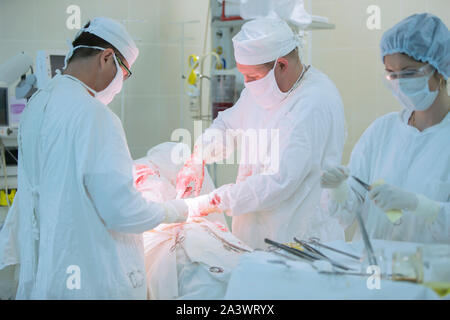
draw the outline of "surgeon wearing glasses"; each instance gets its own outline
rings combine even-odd
[[[330,196],[329,207],[332,214],[338,217],[344,226],[349,226],[355,219],[354,212],[360,209],[370,238],[425,243],[437,242],[450,244],[450,114],[450,99],[447,92],[447,81],[450,74],[450,33],[446,25],[436,16],[424,13],[412,15],[399,23],[385,33],[381,41],[381,57],[385,67],[385,82],[404,109],[388,114],[376,120],[364,133],[353,150],[348,167],[342,166],[327,168],[322,173],[321,184]],[[352,176],[372,185],[368,191],[361,188]]]
[[[163,203],[149,202],[135,189],[132,170],[133,164],[121,122],[108,105],[121,90],[124,81],[131,76],[130,68],[137,59],[139,50],[124,26],[114,20],[104,17],[96,17],[83,27],[76,36],[66,57],[64,69],[31,97],[22,116],[19,131],[18,193],[0,235],[0,270],[5,263],[20,264],[16,299],[147,299],[142,233],[164,223],[185,222],[189,210],[183,200],[174,200]]]

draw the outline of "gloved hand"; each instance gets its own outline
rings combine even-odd
[[[158,169],[155,164],[148,163],[150,164],[135,164],[133,170],[133,175],[135,186],[137,190],[142,191],[142,187],[145,183],[146,179],[150,176],[155,176],[160,177],[160,174]]]
[[[186,200],[171,200],[161,204],[164,207],[165,211],[165,218],[163,222],[164,223],[179,223],[184,222],[187,220],[188,216],[188,207],[185,201]]]
[[[205,161],[201,159],[201,157],[194,152],[189,160],[185,164],[178,174],[177,177],[176,187],[177,195],[177,199],[189,197],[193,191],[190,185],[194,181],[195,195],[196,196],[200,195],[204,178],[204,171]]]
[[[405,210],[409,211],[413,214],[424,217],[431,224],[436,218],[441,208],[441,206],[439,202],[432,200],[422,195],[407,191],[387,183],[376,186],[374,186],[369,193],[369,197],[373,200],[376,205],[386,212],[393,210]]]
[[[397,210],[407,210],[412,211],[416,209],[418,204],[418,198],[414,193],[406,191],[390,184],[385,183],[378,186],[372,187],[369,193],[369,197],[374,201],[374,203],[384,211]]]
[[[332,189],[334,188],[338,188],[349,176],[349,170],[346,166],[338,165],[340,166],[330,167],[326,168],[322,173],[320,183],[322,188]]]
[[[203,195],[195,198],[185,199],[187,205],[189,209],[189,218],[206,216],[212,213],[217,212],[221,212],[219,207],[221,200],[217,194],[211,193],[209,194]]]
[[[340,165],[338,166],[325,168],[322,173],[321,177],[320,184],[322,188],[331,189],[330,193],[333,199],[337,202],[342,204],[347,200],[348,196],[349,188],[346,181],[349,176],[349,169],[344,166]]]

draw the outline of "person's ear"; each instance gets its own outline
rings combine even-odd
[[[437,73],[438,77],[437,75],[438,85],[438,89],[445,88],[446,88],[446,84],[445,79],[443,75],[439,73]]]
[[[288,65],[289,64],[288,59],[287,59],[283,57],[278,59],[278,64],[281,72],[285,71],[287,69]]]
[[[114,51],[110,48],[106,48],[108,49],[103,50],[101,54],[100,55],[100,66],[102,70],[105,70],[105,68],[110,68],[109,66],[110,64],[114,64]]]
[[[434,91],[442,89],[443,87],[442,82],[443,84],[443,79],[444,79],[442,75],[436,71],[434,75],[430,79],[428,83],[429,83],[429,87],[430,91]]]

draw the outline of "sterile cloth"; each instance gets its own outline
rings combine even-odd
[[[146,272],[150,299],[223,299],[225,294],[231,272],[237,264],[240,256],[246,251],[252,249],[231,234],[223,224],[214,223],[203,218],[196,218],[185,223],[179,224],[161,225],[153,230],[144,233],[144,242],[146,265]]]
[[[233,270],[225,298],[230,299],[274,300],[283,299],[353,299],[357,300],[368,299],[439,299],[438,295],[425,286],[406,282],[396,282],[388,280],[381,280],[379,289],[369,289],[367,285],[368,277],[345,275],[330,275],[320,274],[307,263],[300,261],[292,261],[271,252],[256,251],[242,256],[237,267]],[[413,250],[414,244],[380,241],[373,241],[372,245],[377,252],[381,247],[385,250],[384,255],[389,256],[394,250]],[[349,244],[342,241],[327,243],[333,247],[355,254],[363,255],[363,242]],[[349,258],[338,258],[342,256],[325,249],[320,249],[324,253],[350,266]],[[359,262],[353,265],[359,266]]]

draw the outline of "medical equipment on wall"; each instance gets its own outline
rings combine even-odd
[[[66,52],[61,51],[57,50],[41,50],[37,52],[35,74],[36,74],[37,86],[38,88],[42,88],[46,85],[48,81],[56,75],[56,70],[62,70],[63,69]]]
[[[204,63],[205,59],[211,56],[215,62],[212,73],[223,68],[223,63],[219,56],[216,52],[209,52],[199,57],[198,55],[191,54],[188,59],[188,65],[190,69],[189,74],[187,78],[187,87],[186,92],[189,97],[189,108],[192,114],[192,117],[197,120],[209,120],[211,119],[210,115],[203,115],[202,108],[201,100],[202,94],[202,80],[205,78],[211,81],[211,76],[206,76],[203,72]]]
[[[65,53],[61,51],[49,50],[45,51],[38,51],[36,59],[35,69],[33,71],[33,60],[28,54],[21,52],[0,65],[0,162],[1,166],[0,175],[0,206],[10,206],[15,195],[17,186],[17,171],[18,155],[17,134],[21,115],[26,106],[27,101],[38,88],[42,88],[56,73],[56,69],[62,69],[64,63]]]
[[[240,13],[240,0],[218,0],[218,2],[221,7],[221,20],[224,21],[241,20]]]
[[[212,117],[212,119],[215,119],[220,111],[223,111],[233,106],[236,100],[236,75],[232,71],[228,70],[215,70],[211,78],[211,82],[210,86],[211,90]]]
[[[33,72],[33,61],[31,57],[23,52],[21,52],[0,65],[0,182],[0,207],[10,206],[14,198],[17,188],[17,168],[18,156],[17,133],[20,117],[26,105],[26,101],[36,90],[35,84],[36,78]]]
[[[188,64],[190,71],[188,72],[186,93],[189,97],[189,110],[194,114],[198,114],[200,106],[200,83],[199,85],[200,79],[200,73],[198,69],[199,65],[199,59],[200,59],[197,55],[191,54],[188,59]]]
[[[234,58],[231,41],[233,29],[227,27],[217,30],[213,29],[211,51],[206,52],[207,35],[210,24],[206,23],[203,51],[201,55],[190,55],[188,59],[188,76],[184,77],[186,80],[187,88],[185,91],[189,97],[189,107],[193,119],[210,121],[214,118],[213,115],[218,113],[213,110],[212,102],[217,107],[219,102],[223,109],[224,103],[229,105],[231,100],[222,101],[224,96],[223,92],[222,88],[232,88],[237,86],[230,83],[231,79],[235,77],[233,73],[225,74],[217,71],[229,71],[235,67]],[[223,8],[216,5],[220,4],[215,0],[211,0],[208,7],[207,20],[210,22],[217,18],[216,15],[222,15]],[[203,91],[203,79],[210,80],[209,100],[207,104],[208,110],[203,110],[202,103]],[[211,63],[209,75],[206,75],[204,71],[204,60],[209,57],[211,58]],[[231,106],[235,103],[235,99],[233,99]],[[217,93],[221,97],[214,97]],[[236,29],[234,33],[238,32],[239,28]],[[210,18],[212,12],[214,17]],[[224,95],[230,97],[229,93]],[[221,12],[216,12],[218,8]],[[242,20],[239,16],[237,19]]]
[[[26,99],[30,97],[36,90],[34,86],[36,79],[33,73],[32,64],[32,58],[24,52],[21,52],[0,65],[0,137],[7,137],[15,138],[17,135],[17,129],[21,114],[26,104]]]
[[[0,82],[4,83],[5,85],[10,86],[14,83],[21,78],[21,76],[26,74],[32,67],[32,58],[24,52],[21,52],[0,65]]]

